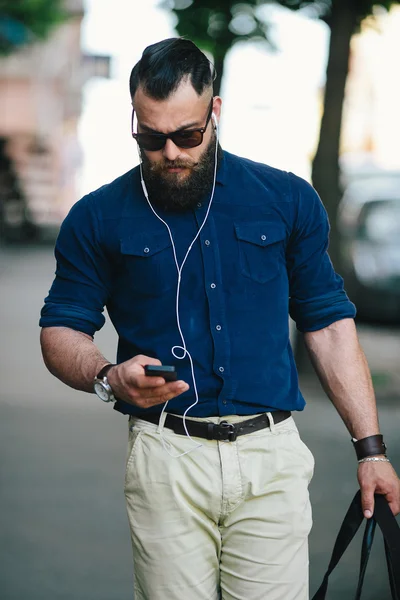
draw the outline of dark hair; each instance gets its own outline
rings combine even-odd
[[[146,95],[158,100],[165,100],[176,90],[183,79],[188,77],[199,97],[207,87],[211,87],[214,79],[214,67],[200,49],[192,41],[181,38],[169,38],[146,47],[141,58],[133,68],[130,77],[130,93],[133,98],[139,86],[141,86]]]

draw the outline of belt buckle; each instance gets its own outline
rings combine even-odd
[[[234,425],[235,424],[229,423],[226,421],[222,421],[219,425],[224,431],[228,433],[228,441],[232,442],[236,440],[237,436],[237,432]]]

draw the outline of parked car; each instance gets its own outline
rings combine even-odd
[[[339,208],[338,220],[339,230],[342,238],[343,260],[343,274],[348,294],[357,307],[359,318],[387,322],[400,323],[400,173],[398,174],[380,174],[353,181],[346,187]]]

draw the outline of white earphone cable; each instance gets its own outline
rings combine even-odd
[[[177,325],[182,343],[182,347],[177,345],[171,348],[171,353],[176,359],[181,360],[188,356],[190,363],[195,400],[185,411],[183,415],[183,424],[187,437],[196,445],[191,449],[179,454],[173,454],[168,450],[167,443],[171,448],[171,445],[164,437],[161,430],[160,434],[164,449],[171,457],[178,458],[187,454],[190,452],[203,446],[203,444],[194,441],[188,431],[186,423],[186,416],[189,410],[193,408],[199,401],[198,393],[192,356],[188,350],[181,326],[179,311],[179,306],[182,271],[188,257],[194,244],[197,240],[208,218],[214,196],[216,180],[219,136],[218,125],[214,112],[211,117],[215,125],[216,137],[214,170],[213,185],[207,210],[202,223],[196,235],[190,244],[180,265],[177,258],[176,248],[171,230],[167,222],[161,218],[151,204],[145,182],[143,177],[142,162],[140,151],[138,146],[140,162],[140,171],[142,190],[150,208],[154,214],[164,225],[167,229],[171,242],[173,254],[178,276],[176,298],[176,315]],[[168,400],[164,405],[160,415],[160,424],[168,404]],[[183,351],[182,355],[176,354],[179,350]]]

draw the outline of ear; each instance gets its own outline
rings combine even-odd
[[[218,126],[219,120],[220,119],[221,111],[222,100],[219,96],[215,96],[213,99],[213,106],[212,119],[214,126],[215,130]]]

